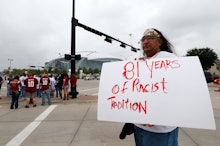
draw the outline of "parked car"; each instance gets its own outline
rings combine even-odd
[[[96,79],[99,80],[100,80],[100,76],[97,76]]]
[[[209,72],[205,71],[204,73],[207,83],[209,83],[214,82],[214,78],[212,74]]]
[[[84,80],[94,80],[95,77],[92,75],[88,75],[84,77]]]

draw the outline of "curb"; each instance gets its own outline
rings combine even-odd
[[[81,94],[79,95],[78,96],[78,97],[73,99],[71,98],[68,100],[63,100],[59,98],[53,97],[51,99],[52,103],[62,103],[60,104],[65,103],[65,104],[70,103],[88,103],[97,102],[98,97],[97,96],[87,95]],[[10,104],[11,102],[11,97],[7,98],[9,97],[2,97],[2,99],[0,99],[0,104]],[[23,98],[19,98],[19,102],[23,102],[26,100]],[[42,98],[37,98],[35,99],[39,100]]]

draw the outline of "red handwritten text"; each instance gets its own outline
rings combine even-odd
[[[139,77],[139,62],[136,62],[136,64],[133,63],[135,62],[129,62],[125,64],[124,68],[124,72],[122,73],[124,77],[128,80],[129,80],[135,77],[136,74],[136,77]],[[136,67],[135,69],[135,64],[136,66]]]
[[[150,93],[155,92],[160,90],[163,91],[165,93],[167,93],[166,83],[168,82],[165,82],[165,78],[163,78],[161,82],[149,83],[145,83],[147,84],[140,83],[140,79],[138,78],[136,78],[133,82],[132,87],[132,91],[135,92],[135,91],[138,92],[152,92]]]
[[[146,71],[142,72],[140,72],[139,63],[141,62],[126,62],[123,68],[122,76],[123,76],[125,80],[121,85],[117,83],[117,84],[113,85],[112,89],[112,93],[113,95],[107,99],[110,103],[111,109],[126,109],[134,111],[141,113],[147,114],[147,101],[145,100],[138,101],[132,102],[131,103],[130,98],[126,97],[123,96],[123,99],[119,98],[116,98],[116,96],[122,95],[126,93],[126,91],[141,93],[146,93],[150,94],[158,92],[161,92],[167,94],[168,90],[167,86],[168,82],[164,76],[160,79],[157,78],[157,80],[152,80],[154,72],[158,70],[166,70],[170,69],[173,70],[181,67],[180,62],[179,64],[178,60],[172,59],[165,59],[163,60],[146,60],[145,63]],[[146,82],[145,78],[143,83],[142,77],[142,73],[146,75],[146,72],[149,74],[150,79]]]
[[[150,72],[150,77],[151,79],[153,75],[153,71],[157,69],[172,69],[179,68],[180,66],[179,62],[177,61],[179,60],[164,60],[152,61],[151,64],[148,64],[149,61],[147,59],[145,62],[147,67]]]
[[[139,111],[137,112],[147,114],[147,103],[146,99],[145,101],[142,102],[144,103],[138,102],[131,102],[129,99],[129,98],[124,99],[120,101],[116,101],[115,99],[117,98],[114,96],[110,97],[106,100],[111,100],[111,109],[118,109],[118,110],[122,109],[126,109],[134,111]]]
[[[145,93],[149,92],[150,93],[162,91],[163,93],[167,93],[168,91],[167,86],[166,88],[166,84],[169,83],[165,81],[165,78],[161,78],[163,79],[160,81],[155,82],[151,83],[142,83],[139,78],[136,78],[136,79],[129,81],[125,81],[123,84],[122,88],[117,84],[115,84],[112,88],[112,94],[116,95],[120,93],[124,94],[126,90],[129,90],[133,92],[137,92],[141,93],[139,92]]]

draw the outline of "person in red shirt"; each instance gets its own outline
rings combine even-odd
[[[76,98],[78,93],[76,88],[77,86],[77,77],[73,74],[72,73],[70,81],[71,85],[71,90],[72,98]]]
[[[220,78],[217,79],[213,81],[215,82],[213,83],[218,84],[218,91],[220,91]]]
[[[26,104],[25,108],[29,108],[30,98],[33,100],[33,107],[36,107],[36,98],[35,100],[37,88],[36,87],[38,83],[38,80],[35,78],[33,73],[30,73],[29,77],[24,80],[24,84],[26,85]]]
[[[64,95],[64,100],[69,100],[69,78],[67,73],[64,74],[64,75],[62,89],[63,87]]]
[[[21,82],[19,80],[19,76],[15,76],[14,78],[10,83],[10,88],[11,96],[12,96],[10,109],[15,109],[13,108],[17,109],[18,107],[19,92],[19,87],[21,86]]]
[[[40,79],[40,84],[42,99],[42,104],[40,105],[44,106],[45,104],[45,96],[47,96],[48,101],[48,105],[51,105],[50,89],[50,78],[48,77],[46,73],[44,73]]]

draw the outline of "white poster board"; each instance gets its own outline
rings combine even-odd
[[[103,63],[99,88],[98,103],[98,120],[122,122],[139,123],[143,124],[148,123],[156,125],[160,125],[207,129],[216,129],[212,106],[207,85],[201,65],[198,57],[177,57],[175,58],[169,58],[151,59],[144,61],[123,61],[107,63]]]

